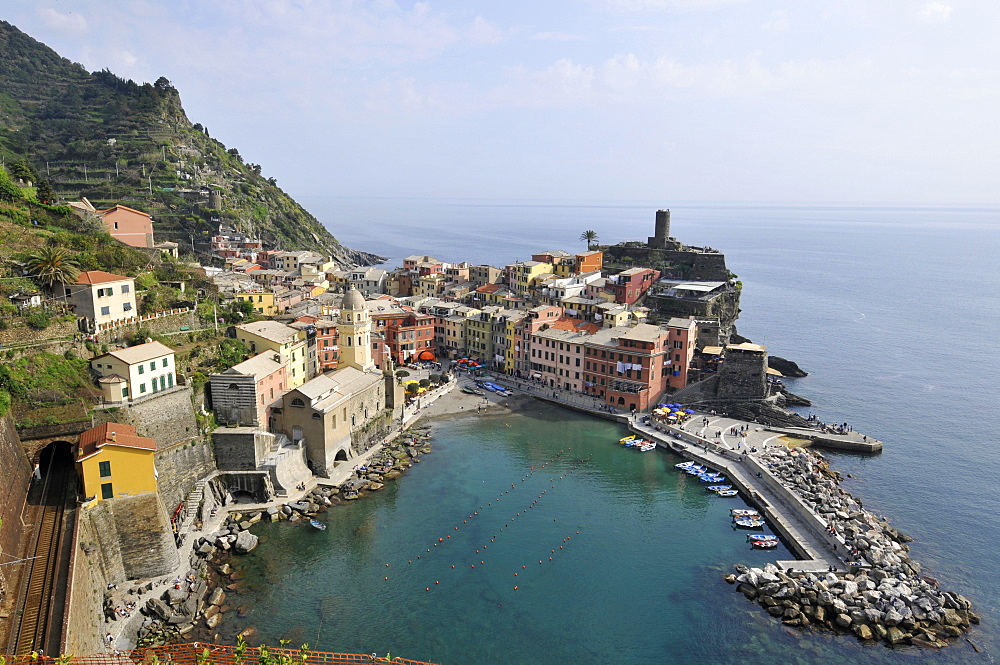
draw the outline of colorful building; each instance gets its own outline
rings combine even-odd
[[[70,284],[63,283],[60,289],[54,289],[55,293],[61,293],[76,315],[80,320],[81,328],[85,328],[87,332],[96,332],[122,321],[133,318],[137,315],[134,280],[128,277],[96,270],[80,273],[74,283]]]
[[[614,296],[615,302],[628,305],[632,305],[655,284],[661,272],[650,268],[635,267],[621,272],[616,275],[607,278],[605,289]]]
[[[104,401],[113,403],[137,400],[173,388],[176,382],[176,368],[173,350],[157,341],[147,343],[112,351],[98,356],[91,361],[91,367],[97,375]]]
[[[218,374],[211,375],[209,382],[211,402],[217,421],[223,424],[237,426],[265,427],[269,429],[274,425],[272,411],[277,402],[280,407],[280,400],[287,388],[287,366],[278,352],[267,350]]]
[[[670,351],[670,330],[647,324],[639,324],[628,328],[605,328],[597,332],[585,343],[584,364],[584,391],[602,400],[605,404],[621,410],[646,410],[655,405],[658,398],[666,390],[671,369],[667,363]]]
[[[260,321],[236,326],[236,337],[246,343],[252,355],[256,355],[266,350],[273,351],[281,355],[287,367],[287,389],[295,388],[303,384],[310,376],[307,360],[306,333],[276,321]]]
[[[80,434],[76,465],[83,489],[83,495],[98,501],[153,492],[157,490],[156,471],[154,465],[155,439],[138,436],[135,428],[129,425],[109,422],[87,430]]]
[[[146,248],[154,247],[153,221],[148,213],[143,212],[120,205],[115,205],[114,207],[104,210],[97,211],[109,234],[114,238],[125,244],[135,247]]]

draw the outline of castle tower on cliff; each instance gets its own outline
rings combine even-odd
[[[647,238],[647,244],[649,248],[662,249],[672,248],[672,244],[669,240],[670,236],[670,209],[661,209],[656,212],[655,225],[655,235]]]
[[[356,368],[366,372],[375,368],[371,352],[371,327],[370,316],[365,304],[363,296],[357,289],[352,287],[348,290],[343,299],[338,327],[341,365]]]

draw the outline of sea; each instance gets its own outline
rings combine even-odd
[[[742,502],[717,498],[673,468],[680,459],[665,451],[643,454],[615,445],[624,431],[617,425],[538,403],[522,414],[434,422],[434,451],[404,477],[371,497],[324,513],[326,532],[286,523],[259,525],[262,547],[236,562],[247,570],[248,588],[228,600],[246,616],[230,613],[223,625],[228,634],[252,625],[258,630],[252,642],[286,640],[320,650],[390,654],[443,664],[582,663],[726,663],[755,660],[790,663],[994,663],[1000,651],[1000,448],[1000,363],[992,346],[1000,328],[1000,215],[999,207],[735,203],[519,201],[302,197],[302,201],[345,245],[387,256],[390,268],[412,253],[445,260],[504,265],[544,249],[583,250],[582,231],[595,230],[604,245],[651,236],[657,208],[672,209],[672,235],[687,244],[717,248],[743,284],[739,333],[796,362],[810,375],[787,382],[792,391],[813,401],[803,412],[874,435],[886,443],[879,456],[827,453],[847,489],[913,539],[911,554],[943,587],[970,597],[983,622],[944,651],[862,644],[849,636],[784,627],[722,580],[736,562],[758,565],[790,554],[753,551],[729,523],[728,509]]]

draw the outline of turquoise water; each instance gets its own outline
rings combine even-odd
[[[791,383],[792,390],[813,400],[812,412],[829,422],[847,422],[888,442],[882,456],[831,455],[849,490],[914,538],[913,555],[944,587],[970,596],[985,622],[968,635],[988,653],[976,654],[964,641],[941,653],[860,645],[853,638],[787,630],[719,580],[733,562],[782,559],[787,553],[752,552],[727,526],[726,505],[673,471],[671,454],[628,452],[609,442],[620,435],[614,425],[539,406],[528,417],[450,421],[437,426],[437,449],[403,479],[364,501],[325,514],[332,527],[324,533],[280,523],[260,529],[270,540],[244,562],[253,568],[254,590],[237,601],[255,605],[249,619],[271,643],[290,629],[314,643],[322,609],[328,611],[317,644],[326,649],[386,652],[445,663],[719,663],[758,657],[801,663],[995,662],[1000,605],[996,547],[1000,534],[997,434],[1000,367],[990,351],[1000,320],[1000,210],[989,208],[673,205],[673,236],[721,248],[745,286],[739,330],[775,353],[798,361],[812,375]],[[580,231],[593,227],[605,242],[649,236],[656,204],[599,205],[469,202],[340,200],[308,203],[346,244],[396,257],[425,252],[446,260],[506,263],[538,249],[575,248]],[[472,570],[474,550],[544,489],[548,491],[526,518],[503,531]],[[512,492],[465,524],[469,512],[507,490]],[[568,446],[572,448],[542,473],[523,475]],[[545,553],[565,547],[550,566]],[[380,228],[377,239],[364,229]]]

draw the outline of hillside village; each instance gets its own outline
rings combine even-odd
[[[716,250],[684,246],[669,235],[669,211],[657,212],[655,234],[646,241],[599,247],[594,232],[585,232],[586,251],[540,250],[527,260],[500,267],[411,255],[395,268],[343,266],[328,255],[308,250],[281,251],[223,224],[211,239],[211,256],[183,255],[175,242],[156,242],[154,216],[120,204],[98,209],[85,198],[63,204],[94,233],[146,254],[149,265],[122,275],[111,264],[80,271],[71,260],[45,282],[31,261],[20,262],[21,279],[38,287],[8,292],[7,328],[17,342],[7,353],[26,373],[56,366],[78,372],[70,411],[12,395],[14,422],[6,421],[5,446],[25,451],[6,460],[14,497],[47,491],[48,480],[65,473],[66,505],[75,511],[76,528],[68,531],[76,558],[64,645],[83,644],[104,628],[83,607],[109,603],[102,588],[170,573],[184,560],[185,536],[224,506],[242,501],[267,502],[353,467],[364,453],[393,439],[416,417],[422,395],[451,388],[457,373],[504,376],[523,384],[591,398],[595,407],[611,412],[648,411],[665,395],[717,374],[738,312],[739,285]],[[35,329],[20,321],[32,313],[54,311],[63,327]],[[6,556],[26,557],[17,529],[7,529],[1,545]],[[3,603],[10,608],[19,574],[0,578]],[[16,498],[3,505],[7,525],[17,519]],[[171,288],[172,299],[156,296],[161,288]],[[757,373],[766,394],[766,377]]]

